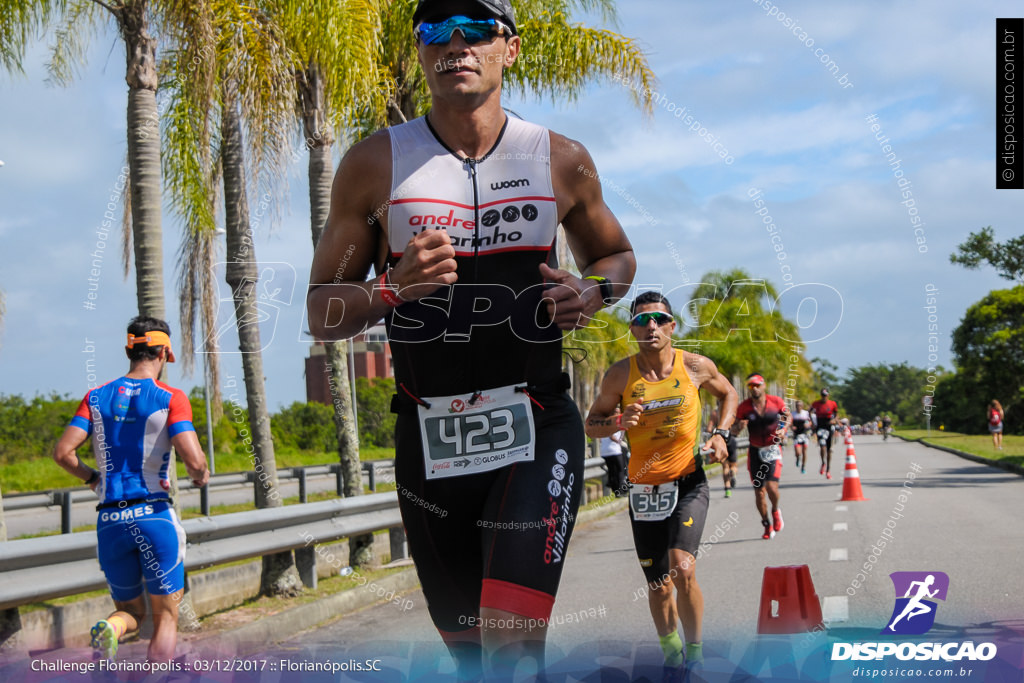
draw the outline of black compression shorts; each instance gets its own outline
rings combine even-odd
[[[760,488],[765,481],[780,481],[782,465],[782,457],[778,457],[773,460],[765,460],[760,457],[760,448],[755,446],[749,446],[748,453],[748,469],[754,488]],[[781,456],[781,447],[778,447],[780,456]]]
[[[636,553],[648,583],[660,582],[670,571],[669,549],[673,548],[682,550],[696,557],[705,524],[709,503],[709,487],[703,469],[699,469],[680,480],[677,506],[667,519],[659,521],[637,521],[631,508],[630,515]]]
[[[400,506],[410,549],[434,625],[444,634],[466,631],[479,621],[481,607],[495,608],[536,619],[549,619],[584,486],[583,470],[585,437],[579,411],[567,394],[534,395],[544,408],[533,407],[536,441],[534,460],[474,474],[426,481],[420,431],[416,412],[402,410],[396,421],[396,478]]]

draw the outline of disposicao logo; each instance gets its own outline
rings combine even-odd
[[[937,571],[919,572],[895,572],[890,575],[895,591],[895,606],[886,626],[880,633],[884,635],[920,635],[929,631],[935,623],[937,604],[935,600],[945,601],[949,586],[949,578],[947,574]],[[845,660],[880,660],[892,655],[900,660],[987,661],[995,657],[998,651],[994,643],[959,642],[885,642],[833,643],[831,657],[832,661]]]
[[[949,576],[942,572],[932,571],[930,572],[895,572],[889,575],[894,585],[896,597],[895,605],[887,626],[882,630],[883,634],[917,635],[925,633],[931,629],[935,621],[937,606],[935,599],[945,601],[949,586]]]

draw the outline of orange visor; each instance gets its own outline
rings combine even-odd
[[[175,358],[169,337],[166,333],[159,331],[151,331],[141,336],[127,335],[127,348],[131,349],[134,345],[155,346],[167,346],[167,356],[168,362],[175,362]]]

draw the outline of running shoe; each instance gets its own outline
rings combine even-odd
[[[825,473],[825,466],[823,463],[820,468],[819,473],[820,475],[824,475]]]
[[[804,474],[806,471],[804,467],[802,467],[801,470],[801,474]]]
[[[732,493],[731,489],[727,488],[726,490],[725,488],[725,498],[729,498],[731,497]]]
[[[771,540],[775,535],[775,531],[772,526],[771,522],[763,519],[764,532],[762,538],[765,540]]]
[[[833,478],[830,472],[827,472],[826,474],[826,478],[830,480]]]
[[[773,517],[774,523],[773,528],[775,532],[779,532],[783,529],[784,525],[783,519],[781,514],[781,510],[774,510],[773,513]]]
[[[101,659],[114,660],[118,649],[118,639],[112,626],[105,620],[100,620],[90,629],[91,645],[94,651],[93,659]]]

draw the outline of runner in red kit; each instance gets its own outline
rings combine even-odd
[[[732,430],[735,435],[746,424],[749,438],[748,466],[755,494],[755,503],[764,527],[763,538],[769,540],[785,527],[779,505],[780,496],[778,487],[782,468],[782,443],[789,429],[791,416],[782,398],[766,393],[765,380],[761,375],[754,373],[747,378],[749,397],[738,406]],[[772,518],[769,520],[766,493],[772,508]]]

